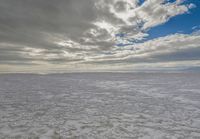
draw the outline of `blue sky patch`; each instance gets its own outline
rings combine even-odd
[[[186,13],[181,15],[176,16],[172,18],[167,22],[165,23],[152,28],[147,31],[147,35],[148,34],[150,35],[142,40],[137,41],[135,40],[129,40],[129,43],[124,44],[120,43],[116,45],[120,47],[121,47],[129,45],[132,45],[136,43],[142,43],[146,41],[154,39],[160,37],[168,36],[169,35],[178,33],[185,34],[190,34],[195,31],[200,29],[200,1],[196,0],[188,0],[181,3],[185,5],[193,3],[196,7],[189,10],[190,11]],[[125,34],[120,33],[116,35],[116,37],[120,37],[122,38],[126,36]],[[145,0],[140,0],[140,5],[144,3]],[[168,0],[168,2],[172,3],[176,1],[174,0]]]
[[[186,4],[192,3],[196,5],[196,7],[192,9],[190,9],[189,13],[184,13],[186,14],[179,15],[170,19],[169,21],[164,24],[160,25],[150,29],[147,33],[150,35],[146,39],[149,40],[159,37],[167,36],[168,35],[177,33],[188,34],[192,33],[193,32],[195,28],[194,28],[195,26],[197,30],[200,23],[200,1],[195,0],[191,0],[183,3]]]

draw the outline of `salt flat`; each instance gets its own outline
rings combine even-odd
[[[23,74],[5,74],[0,75],[0,139],[15,138],[24,139],[54,139],[58,138],[69,139],[200,139],[200,73],[68,73],[66,74],[53,74],[45,75]]]

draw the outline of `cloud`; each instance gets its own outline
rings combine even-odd
[[[143,43],[132,45],[117,49],[111,53],[109,54],[103,54],[99,56],[93,57],[91,57],[90,61],[91,63],[100,64],[107,64],[105,63],[112,64],[118,63],[135,64],[150,63],[154,64],[155,63],[159,63],[163,62],[164,65],[166,61],[167,62],[176,62],[178,63],[183,61],[187,61],[200,60],[200,54],[199,56],[200,50],[200,36],[196,35],[174,34],[175,35],[171,35],[163,37],[158,38],[153,40],[147,41]]]
[[[156,62],[168,61],[187,60],[184,56],[187,51],[194,52],[198,51],[199,35],[189,35],[177,34],[160,38],[142,43],[136,43],[137,41],[142,40],[149,35],[147,31],[151,28],[164,23],[174,16],[186,13],[196,5],[192,4],[184,4],[178,0],[171,3],[164,0],[147,0],[141,5],[138,0],[58,0],[19,0],[15,1],[11,0],[0,0],[0,63],[2,67],[6,65],[14,67],[13,70],[18,66],[25,65],[38,65],[48,65],[52,68],[55,64],[58,68],[68,67],[78,68],[71,65],[79,65],[78,69],[88,65],[91,69],[100,63],[104,64],[107,68],[111,68],[116,62],[121,64]],[[118,44],[126,44],[131,42],[136,42],[129,46],[119,47]],[[190,56],[190,60],[199,59],[196,53],[196,57]],[[171,55],[175,59],[169,58]]]

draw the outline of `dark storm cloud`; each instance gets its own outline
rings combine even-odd
[[[42,33],[56,33],[65,35],[65,34],[69,37],[75,37],[80,36],[82,32],[83,32],[91,26],[90,22],[96,17],[91,13],[94,13],[92,7],[94,7],[92,2],[89,0],[80,0],[82,1],[74,0],[59,0],[60,1],[54,0],[19,0],[15,1],[11,0],[1,0],[0,15],[0,27],[1,33],[0,35],[1,41],[5,41],[23,43],[27,44],[28,43],[32,44],[36,43],[36,48],[41,42],[41,46],[42,45],[47,43],[43,41],[45,37]]]

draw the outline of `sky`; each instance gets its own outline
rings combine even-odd
[[[35,73],[89,71],[126,71],[177,70],[198,69],[200,66],[200,0],[0,0],[0,73],[11,72],[31,72]]]

